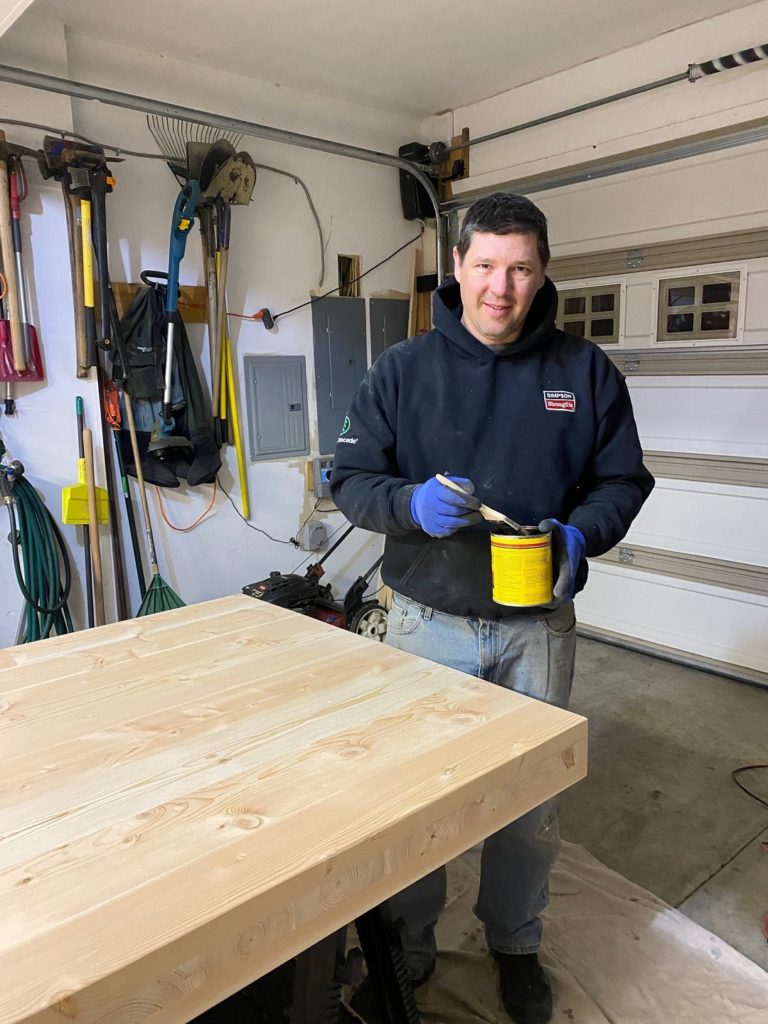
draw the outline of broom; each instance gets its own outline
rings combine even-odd
[[[131,398],[128,393],[124,391],[124,398],[131,443],[144,518],[152,573],[152,579],[137,613],[137,618],[163,611],[185,607],[185,603],[167,582],[161,577],[157,561],[155,546],[146,493],[146,489],[141,464]]]

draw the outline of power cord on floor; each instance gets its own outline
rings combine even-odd
[[[768,801],[755,793],[746,786],[739,780],[738,776],[743,773],[759,769],[768,769],[768,764],[754,764],[740,767],[731,771],[731,776],[736,785],[748,795],[766,807],[768,807]]]

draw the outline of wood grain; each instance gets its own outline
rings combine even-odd
[[[191,1018],[583,776],[586,769],[586,722],[579,717],[299,615],[240,595],[0,652],[0,739],[4,760],[0,796],[0,1024],[181,1022]]]

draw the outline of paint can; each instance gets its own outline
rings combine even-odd
[[[492,598],[495,603],[512,607],[531,607],[547,604],[553,600],[553,583],[551,533],[543,534],[531,527],[531,534],[523,535],[497,532],[490,535],[492,580],[493,584]]]

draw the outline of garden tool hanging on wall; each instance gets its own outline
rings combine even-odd
[[[44,380],[44,375],[37,334],[31,320],[27,281],[22,249],[20,203],[27,195],[26,177],[19,157],[11,155],[8,162],[9,194],[12,239],[15,261],[16,297],[22,335],[25,369],[16,370],[12,356],[12,341],[8,332],[4,332],[7,344],[3,344],[3,335],[0,336],[0,381],[11,381],[38,382]]]
[[[140,288],[120,322],[123,349],[126,362],[124,368],[117,361],[113,368],[114,375],[125,379],[125,392],[132,397],[142,475],[148,482],[167,487],[179,487],[179,477],[186,479],[190,486],[213,482],[221,465],[218,447],[214,440],[210,404],[203,388],[181,315],[174,330],[174,350],[171,401],[173,417],[173,435],[164,435],[167,440],[180,439],[180,445],[157,445],[158,423],[162,421],[162,402],[164,389],[166,296],[166,272],[143,271],[140,276],[146,287]],[[121,436],[127,469],[131,475],[138,476],[133,452],[124,429]]]
[[[0,311],[0,381],[5,382],[5,413],[10,416],[16,410],[12,390],[12,383],[41,381],[44,376],[37,340],[28,324],[26,283],[22,258],[19,213],[19,194],[26,195],[26,184],[20,160],[23,155],[35,155],[32,150],[6,142],[5,134],[0,130],[0,253],[3,273],[0,282],[0,301],[5,301],[5,310]]]
[[[91,252],[91,206],[92,192],[89,168],[102,168],[108,176],[110,191],[115,181],[106,169],[104,150],[100,147],[77,140],[48,136],[44,136],[43,149],[37,152],[38,167],[46,180],[53,178],[61,183],[66,212],[74,315],[77,362],[77,377],[86,378],[90,369],[96,362],[95,344],[96,340],[95,308]],[[102,258],[106,256],[105,247],[101,246]],[[101,229],[102,219],[97,215],[98,224]],[[89,294],[85,296],[86,280]]]
[[[195,214],[200,195],[199,183],[194,179],[187,182],[179,192],[174,207],[170,235],[165,303],[166,337],[164,383],[161,411],[150,444],[150,451],[157,452],[169,447],[192,447],[190,439],[172,433],[174,426],[172,398],[175,339],[180,327],[180,316],[178,310],[178,286],[180,265],[185,253],[187,239],[194,222]]]
[[[217,440],[225,444],[231,440],[232,426],[227,417],[228,390],[226,380],[227,367],[225,345],[227,334],[226,311],[226,288],[228,269],[231,226],[231,205],[246,205],[250,202],[256,179],[256,170],[252,158],[245,152],[235,153],[233,148],[215,143],[202,167],[201,182],[207,203],[211,204],[215,212],[216,246],[215,266],[216,270],[216,286],[215,309],[209,293],[209,338],[211,350],[211,383],[212,409]],[[204,236],[206,256],[210,253],[213,233],[212,227],[207,226]],[[223,156],[223,162],[216,163]]]

